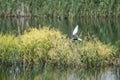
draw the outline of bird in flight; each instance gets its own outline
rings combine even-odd
[[[77,40],[82,41],[82,39],[78,37],[78,26],[77,24],[73,31],[72,38],[72,40]]]

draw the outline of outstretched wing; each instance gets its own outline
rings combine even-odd
[[[80,41],[82,41],[82,39],[80,38],[77,39]]]
[[[73,31],[73,35],[76,35],[78,31],[78,24]]]

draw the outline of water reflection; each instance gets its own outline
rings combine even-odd
[[[72,32],[74,28],[78,23],[79,27],[79,35],[80,33],[83,40],[85,38],[83,37],[89,34],[90,35],[94,35],[102,41],[106,43],[113,43],[118,40],[120,40],[120,29],[119,25],[120,27],[119,19],[98,19],[86,18],[82,18],[71,20],[65,20],[61,21],[56,19],[49,19],[37,18],[22,17],[18,18],[0,18],[0,32],[4,34],[10,34],[19,35],[23,33],[24,31],[29,29],[30,28],[35,27],[37,28],[45,26],[52,26],[58,29],[64,34],[65,34],[69,37],[71,37]]]
[[[0,66],[0,80],[120,80],[120,68],[114,67],[108,67],[100,69],[84,69],[86,68],[82,69],[84,68],[79,69],[75,70],[77,69],[66,69],[58,68],[47,66],[42,68],[40,67],[35,67],[31,69],[24,69],[16,66],[8,67],[4,66]]]

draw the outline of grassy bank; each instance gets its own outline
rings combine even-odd
[[[120,1],[116,0],[75,0],[77,1],[69,0],[63,0],[59,1],[55,0],[56,1],[50,0],[34,0],[36,1],[28,0],[26,1],[22,0],[18,1],[14,0],[11,1],[7,0],[8,1],[4,0],[1,0],[0,7],[0,15],[3,16],[20,16],[18,15],[23,16],[40,16],[49,17],[53,18],[57,16],[66,16],[75,17],[76,15],[88,17],[90,16],[93,17],[110,17],[115,16],[115,17],[120,15]]]
[[[8,35],[0,35],[0,59],[3,63],[12,64],[10,63],[31,64],[44,64],[44,63],[57,65],[68,66],[104,66],[113,63],[113,61],[116,57],[115,58],[116,52],[116,47],[115,49],[109,45],[104,44],[97,39],[98,38],[94,38],[86,37],[82,42],[76,41],[72,41],[64,35],[59,31],[54,29],[45,28],[41,28],[39,29],[31,29],[20,36]]]

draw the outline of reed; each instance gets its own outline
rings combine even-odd
[[[67,18],[69,13],[69,16],[74,17],[77,15],[79,16],[79,15],[83,16],[87,17],[85,16],[93,17],[97,16],[104,17],[108,17],[113,16],[118,17],[120,14],[120,2],[117,0],[102,0],[98,1],[94,0],[85,0],[87,1],[81,0],[75,0],[77,1],[69,0],[64,0],[58,1],[48,0],[42,1],[44,0],[37,0],[33,1],[29,0],[25,1],[22,0],[18,1],[14,1],[16,0],[10,1],[3,0],[0,2],[2,2],[0,6],[0,11],[1,9],[0,14],[2,16],[7,16],[5,17],[10,16],[36,16],[53,17],[51,18],[58,16],[67,16]]]
[[[116,55],[116,51],[109,45],[104,44],[101,42],[96,38],[94,38],[86,37],[83,42],[76,41],[72,41],[64,35],[59,31],[55,29],[52,29],[44,27],[45,28],[35,29],[30,29],[30,30],[25,32],[24,34],[20,36],[8,35],[0,35],[0,60],[4,63],[9,63],[7,64],[15,63],[34,64],[46,64],[44,63],[50,64],[66,66],[80,66],[85,65],[90,67],[93,66],[102,66],[110,64],[111,58],[115,56],[112,55]]]

